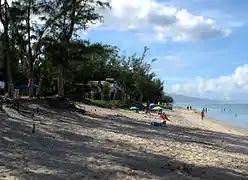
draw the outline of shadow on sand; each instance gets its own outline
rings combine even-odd
[[[74,112],[59,111],[54,109],[49,110],[40,110],[39,114],[34,116],[27,113],[22,113],[23,116],[31,117],[37,122],[42,123],[42,130],[38,130],[35,134],[31,134],[31,125],[20,119],[8,118],[4,112],[1,112],[0,127],[0,166],[6,172],[0,172],[2,175],[1,179],[7,176],[7,170],[21,179],[41,179],[62,180],[67,179],[76,180],[85,178],[94,179],[123,179],[127,176],[133,177],[133,179],[140,179],[144,178],[151,179],[175,179],[175,180],[196,178],[206,180],[217,179],[234,180],[247,179],[248,174],[243,174],[227,168],[207,167],[197,166],[174,160],[170,157],[148,153],[143,150],[137,151],[137,148],[131,144],[118,141],[112,142],[110,138],[105,141],[99,141],[96,133],[89,136],[77,134],[72,129],[68,128],[60,129],[63,124],[73,124],[79,128],[87,130],[100,128],[112,132],[127,134],[131,136],[147,139],[153,138],[162,139],[167,138],[174,141],[185,143],[198,143],[203,144],[210,148],[221,148],[225,151],[247,154],[248,141],[248,137],[234,136],[199,129],[183,128],[170,125],[164,130],[152,127],[141,122],[122,116],[110,116],[106,119],[88,114],[83,117],[79,114]],[[43,119],[47,117],[52,119],[56,124],[47,124]],[[227,145],[216,145],[216,140],[222,141]],[[106,143],[114,145],[107,147],[103,145]],[[117,145],[123,150],[112,148]],[[154,128],[153,133],[147,130]],[[32,107],[29,111],[33,111]],[[133,150],[136,150],[134,154]]]

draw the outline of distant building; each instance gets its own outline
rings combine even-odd
[[[6,84],[2,75],[1,74],[0,72],[0,95],[4,95],[5,93],[6,88]]]
[[[111,83],[114,83],[115,82],[114,78],[106,78],[105,81],[107,81]]]
[[[3,89],[5,89],[5,82],[0,80],[0,87],[1,91]]]
[[[89,81],[86,85],[85,83],[84,87],[88,87],[89,88],[85,88],[85,98],[91,98],[100,99],[101,97],[101,91],[102,87],[106,81],[110,83],[110,89],[109,98],[111,99],[115,99],[117,94],[120,92],[121,92],[121,88],[118,85],[114,79],[115,78],[106,78],[105,81]],[[87,91],[86,89],[87,89],[89,90]]]

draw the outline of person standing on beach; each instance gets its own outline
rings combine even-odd
[[[203,121],[204,118],[204,107],[203,110],[201,112],[201,117]]]

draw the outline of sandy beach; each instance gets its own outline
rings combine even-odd
[[[136,113],[131,111],[119,109],[106,109],[78,103],[79,108],[85,108],[87,114],[58,110],[34,103],[26,103],[19,112],[4,106],[0,116],[1,137],[0,142],[0,180],[18,179],[25,180],[47,179],[51,180],[115,179],[166,179],[171,180],[202,179],[206,180],[217,179],[233,180],[248,179],[248,131],[227,125],[207,118],[202,121],[198,113],[178,108],[167,112],[171,121],[168,123],[168,127],[154,127],[150,125],[151,121],[159,121],[156,115],[147,116],[142,112]],[[33,122],[36,124],[36,134],[31,134]]]

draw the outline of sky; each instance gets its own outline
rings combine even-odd
[[[112,10],[100,10],[105,19],[103,23],[91,28],[86,32],[82,36],[93,41],[99,41],[117,46],[123,51],[129,54],[137,52],[142,53],[144,46],[149,46],[149,52],[147,55],[147,61],[156,58],[157,60],[153,65],[153,70],[162,81],[163,79],[165,92],[203,98],[223,100],[248,100],[248,72],[248,28],[247,24],[248,14],[248,0],[143,0],[112,0]]]

